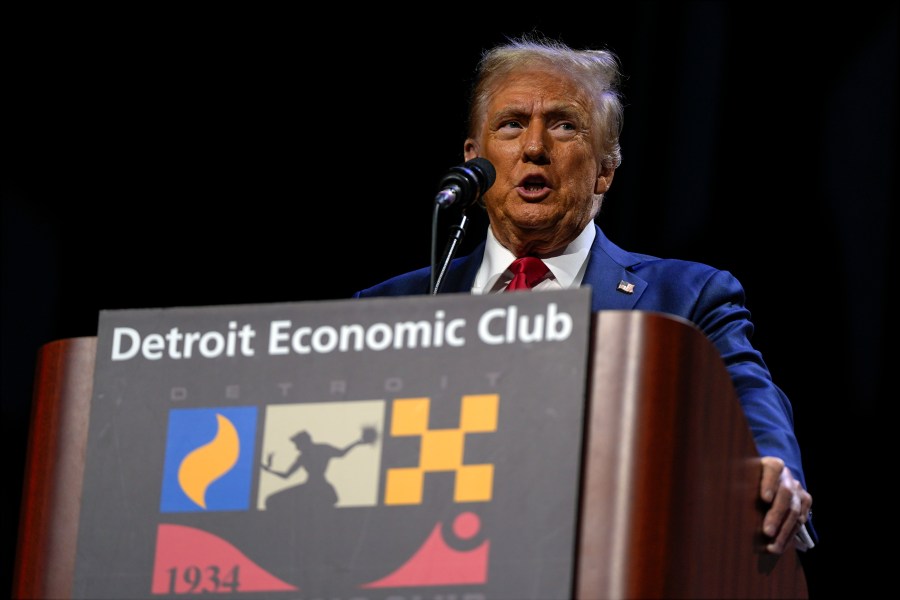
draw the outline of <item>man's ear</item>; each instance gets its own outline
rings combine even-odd
[[[595,182],[594,194],[603,194],[607,192],[611,186],[613,180],[615,169],[606,167],[602,167],[601,171]]]
[[[477,145],[474,139],[470,138],[467,138],[464,144],[464,157],[466,162],[475,158],[479,156],[479,153]]]

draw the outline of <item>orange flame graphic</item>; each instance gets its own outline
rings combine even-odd
[[[206,509],[205,495],[208,488],[214,481],[228,472],[237,462],[240,452],[240,444],[239,437],[233,423],[221,414],[217,414],[218,428],[216,435],[212,441],[195,449],[184,458],[179,468],[178,475],[179,484],[186,495],[199,506]]]

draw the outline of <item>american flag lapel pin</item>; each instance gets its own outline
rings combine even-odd
[[[633,294],[635,285],[634,283],[630,283],[620,279],[616,290],[628,294]]]

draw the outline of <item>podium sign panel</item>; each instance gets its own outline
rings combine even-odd
[[[72,598],[161,598],[204,593],[253,598],[342,599],[430,598],[543,600],[573,596],[590,316],[590,291],[586,289],[486,296],[464,294],[313,302],[103,311],[100,315]]]

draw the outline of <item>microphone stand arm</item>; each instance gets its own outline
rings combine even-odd
[[[433,264],[432,269],[432,278],[433,288],[431,292],[432,295],[437,295],[442,287],[447,270],[465,236],[467,226],[469,219],[463,211],[459,223],[450,227],[449,235],[441,262],[435,278],[435,269]]]

